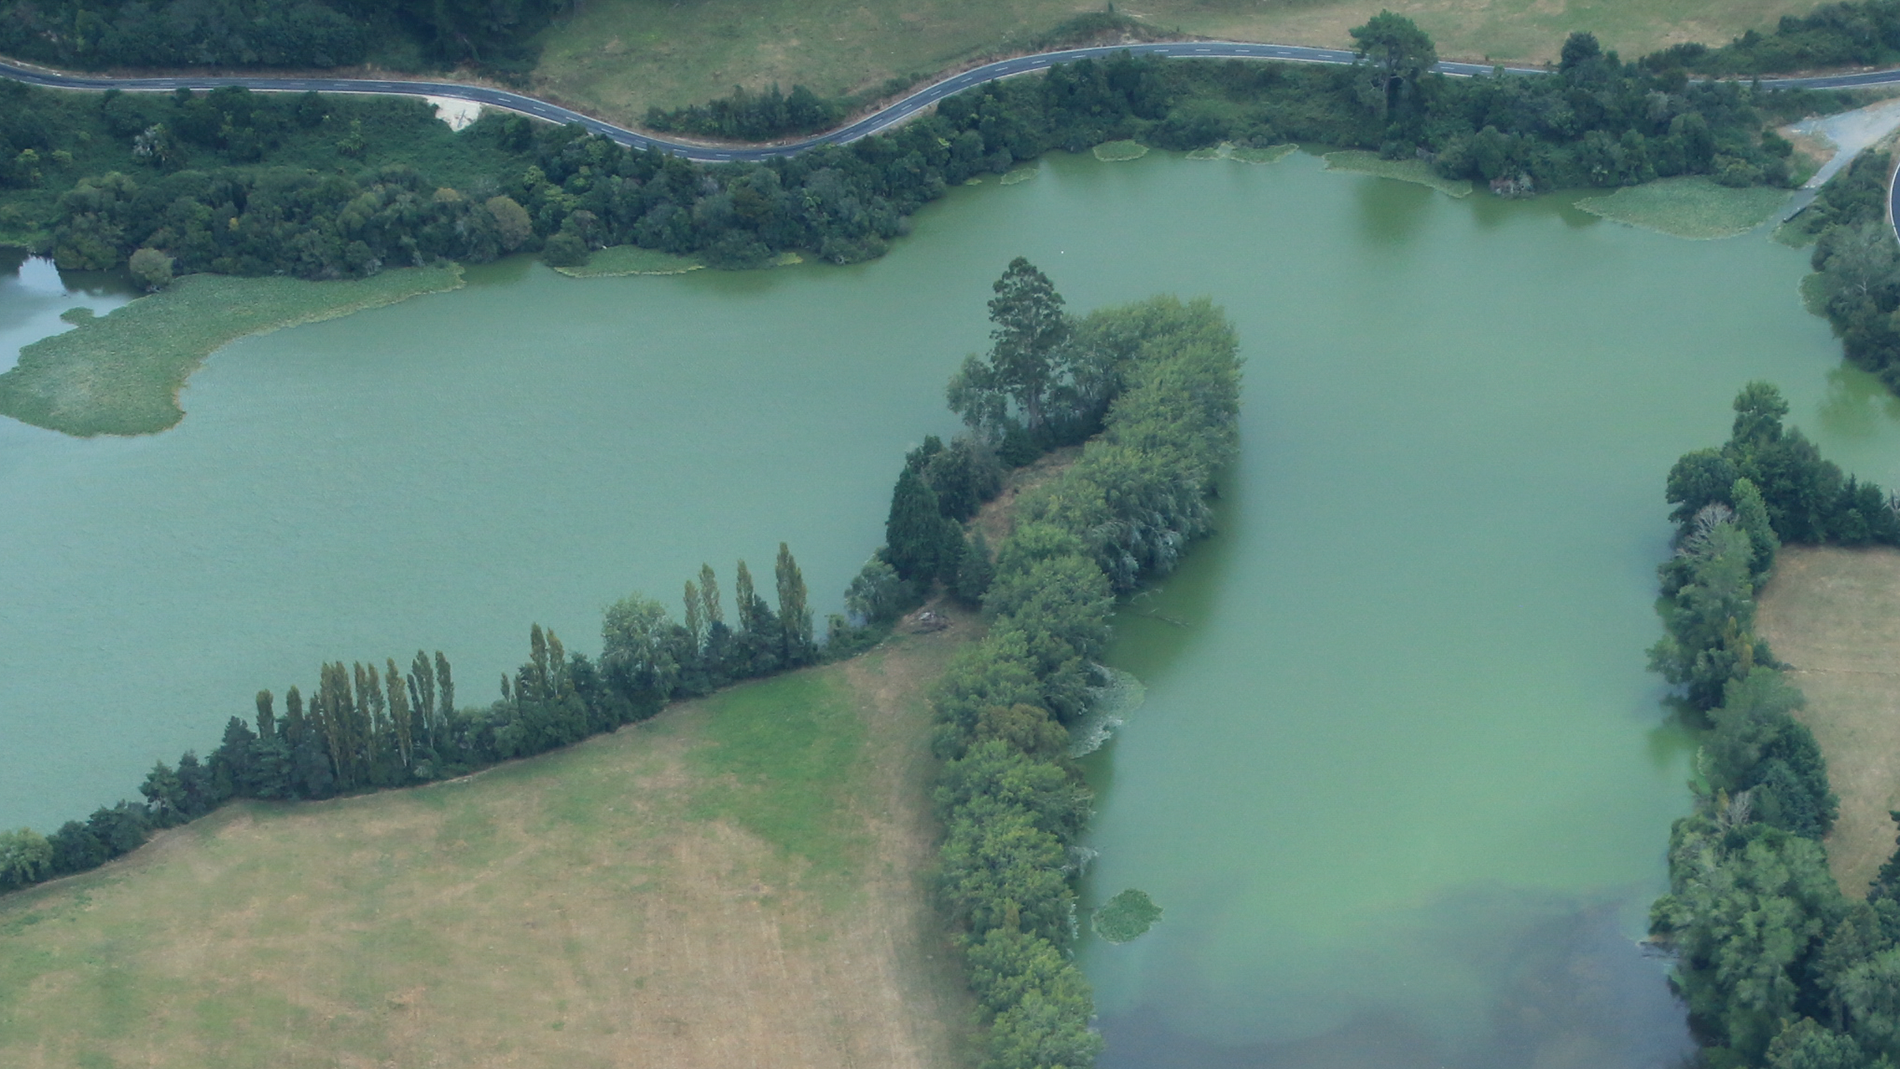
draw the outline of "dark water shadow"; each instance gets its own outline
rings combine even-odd
[[[1146,1006],[1099,1022],[1108,1047],[1099,1064],[1105,1069],[1437,1069],[1447,1066],[1481,1069],[1672,1069],[1694,1050],[1682,1007],[1666,986],[1665,963],[1649,956],[1620,929],[1618,902],[1580,903],[1516,926],[1508,920],[1537,896],[1505,891],[1468,890],[1434,908],[1428,940],[1490,979],[1491,999],[1477,1026],[1452,1036],[1401,1009],[1369,1001],[1350,1009],[1342,1024],[1321,1034],[1289,1041],[1224,1043],[1179,1031],[1160,1007]]]
[[[1425,224],[1427,215],[1432,209],[1432,198],[1443,195],[1428,187],[1410,182],[1374,177],[1361,178],[1355,191],[1356,215],[1361,238],[1369,246],[1398,247],[1410,244]]]
[[[1844,362],[1826,373],[1826,395],[1818,412],[1821,425],[1827,433],[1845,439],[1872,439],[1887,426],[1900,421],[1900,399],[1875,376],[1851,364]]]

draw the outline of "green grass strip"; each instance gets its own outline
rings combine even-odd
[[[1162,910],[1145,892],[1131,888],[1120,892],[1092,914],[1092,925],[1095,931],[1109,942],[1118,944],[1127,942],[1147,932],[1162,917]]]
[[[586,265],[554,268],[561,274],[577,278],[641,275],[674,275],[702,269],[707,265],[697,259],[629,245],[611,247],[593,253]]]
[[[1094,146],[1092,153],[1096,159],[1106,162],[1117,162],[1134,160],[1146,155],[1149,151],[1149,147],[1138,142],[1130,140],[1120,140],[1107,142]]]
[[[1747,232],[1769,220],[1788,199],[1789,191],[1758,186],[1741,188],[1722,187],[1704,176],[1665,179],[1639,186],[1622,188],[1607,196],[1584,198],[1575,204],[1579,209],[1614,221],[1678,237],[1703,240],[1727,237]]]
[[[459,288],[463,269],[451,266],[389,270],[365,280],[311,282],[281,277],[245,278],[205,274],[182,277],[165,291],[133,301],[103,317],[76,317],[77,328],[24,346],[17,366],[0,377],[0,413],[33,425],[76,436],[151,434],[173,427],[184,417],[177,397],[187,378],[212,352],[240,338],[398,302],[414,296]]]
[[[1456,198],[1469,197],[1473,188],[1470,181],[1447,179],[1435,173],[1427,163],[1419,159],[1387,160],[1372,151],[1348,150],[1329,153],[1323,157],[1328,170],[1371,175],[1424,185]]]

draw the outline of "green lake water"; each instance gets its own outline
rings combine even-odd
[[[1077,310],[1164,290],[1213,296],[1237,322],[1247,357],[1242,459],[1223,484],[1220,533],[1124,612],[1112,662],[1144,681],[1147,700],[1087,766],[1100,793],[1086,905],[1137,886],[1166,910],[1153,931],[1127,944],[1081,943],[1110,1044],[1104,1066],[1670,1066],[1688,1041],[1659,964],[1636,950],[1671,820],[1685,811],[1689,741],[1667,724],[1642,651],[1655,637],[1653,567],[1667,551],[1661,479],[1678,453],[1726,437],[1731,396],[1750,377],[1776,380],[1828,454],[1868,478],[1900,483],[1900,413],[1875,385],[1840,366],[1837,344],[1795,295],[1807,256],[1756,236],[1694,243],[1619,227],[1548,201],[1453,200],[1418,186],[1323,172],[1313,157],[1257,166],[1155,154],[1128,164],[1051,158],[1034,181],[957,190],[883,260],[859,267],[576,281],[518,262],[477,270],[463,290],[234,344],[191,380],[179,428],[151,439],[76,441],[12,424],[0,427],[0,650],[0,825],[53,823],[129,792],[154,758],[209,745],[257,687],[309,686],[318,661],[448,651],[465,701],[487,700],[537,620],[591,651],[602,604],[636,588],[671,602],[702,560],[768,569],[779,539],[791,541],[823,612],[875,544],[903,449],[951,426],[940,388],[963,354],[985,344],[988,284],[1017,253],[1043,266]]]

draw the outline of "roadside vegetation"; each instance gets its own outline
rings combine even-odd
[[[788,251],[841,263],[876,257],[909,228],[909,216],[953,186],[985,174],[1004,174],[1054,148],[1077,152],[1120,141],[1183,152],[1223,145],[1260,149],[1296,141],[1375,151],[1383,168],[1480,183],[1507,197],[1564,188],[1630,186],[1676,175],[1706,175],[1726,187],[1787,186],[1792,148],[1771,127],[1794,116],[1843,106],[1841,94],[1758,91],[1745,84],[1700,82],[1622,62],[1587,35],[1571,36],[1557,76],[1457,79],[1431,74],[1434,42],[1407,19],[1384,13],[1353,32],[1365,62],[1355,67],[1118,57],[1061,66],[1041,75],[995,82],[948,99],[927,115],[880,136],[759,164],[700,166],[660,152],[633,152],[577,128],[546,128],[519,116],[487,115],[460,134],[428,121],[426,105],[397,101],[339,103],[316,95],[265,97],[235,89],[161,96],[59,94],[10,84],[0,90],[11,106],[1,112],[0,227],[71,268],[111,269],[145,249],[170,257],[174,273],[287,274],[302,278],[363,277],[389,267],[490,260],[513,250],[537,250],[555,267],[579,268],[603,247],[632,245],[725,268],[762,267]]]
[[[1737,395],[1732,436],[1723,447],[1685,454],[1669,472],[1666,494],[1677,527],[1676,554],[1660,568],[1664,637],[1650,652],[1652,667],[1680,689],[1681,715],[1704,732],[1698,755],[1695,812],[1674,824],[1669,849],[1670,891],[1652,906],[1651,934],[1677,952],[1673,977],[1710,1066],[1853,1069],[1887,1065],[1900,1053],[1900,1027],[1890,1008],[1900,999],[1900,851],[1876,873],[1863,902],[1841,893],[1821,842],[1834,827],[1839,805],[1813,732],[1795,715],[1806,703],[1756,628],[1756,594],[1773,572],[1781,545],[1900,545],[1900,519],[1883,489],[1842,474],[1798,431],[1782,425],[1788,406],[1772,385],[1755,381]]]
[[[164,292],[138,299],[102,317],[73,317],[77,328],[24,346],[15,367],[0,375],[0,415],[75,436],[152,434],[172,427],[185,416],[177,398],[188,377],[212,352],[242,337],[343,315],[461,286],[461,268],[449,264],[386,271],[369,278],[310,284],[287,278],[247,278],[202,274],[181,279]]]
[[[1831,323],[1850,361],[1880,378],[1889,389],[1900,393],[1900,325],[1892,321],[1900,306],[1900,248],[1886,216],[1887,179],[1893,160],[1887,151],[1869,149],[1831,179],[1810,207],[1784,227],[1791,239],[1815,242],[1811,263],[1816,273],[1803,283],[1803,293],[1810,309],[1818,309]]]
[[[922,688],[980,625],[960,612],[949,631],[900,637],[862,658],[729,689],[579,746],[424,788],[309,804],[246,801],[171,832],[113,867],[0,899],[0,1062],[19,1069],[132,1064],[158,1067],[484,1064],[722,1069],[738,1063],[821,1069],[850,1064],[933,1069],[969,1063],[971,1006],[925,884],[933,837],[927,787],[931,723]]]

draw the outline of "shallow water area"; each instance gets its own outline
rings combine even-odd
[[[1725,438],[1735,389],[1752,377],[1779,383],[1800,426],[1849,471],[1900,484],[1900,403],[1840,362],[1838,344],[1795,294],[1808,256],[1755,235],[1693,243],[1603,222],[1552,199],[1510,202],[1323,170],[1305,154],[1258,166],[1153,153],[1132,162],[1055,155],[1030,182],[952,190],[884,260],[857,266],[572,281],[520,260],[471,271],[468,288],[231,345],[190,382],[179,428],[152,438],[80,442],[11,425],[0,430],[0,589],[26,612],[0,615],[0,644],[16,667],[0,683],[0,826],[53,823],[130,792],[152,760],[210,744],[258,687],[310,686],[318,661],[448,652],[465,702],[487,701],[536,620],[592,652],[601,605],[634,588],[672,604],[701,561],[766,569],[780,539],[791,542],[822,613],[877,542],[903,449],[951,428],[941,388],[964,354],[986,344],[989,283],[1015,254],[1041,265],[1077,311],[1162,291],[1211,295],[1236,321],[1247,360],[1240,461],[1222,482],[1221,531],[1123,613],[1111,665],[1136,677],[1146,697],[1085,765],[1099,793],[1084,911],[1126,887],[1147,891],[1166,912],[1154,929],[1118,947],[1085,935],[1077,953],[1096,988],[1111,1069],[1205,1066],[1671,1066],[1688,1041],[1659,964],[1636,948],[1672,819],[1687,809],[1688,739],[1667,724],[1642,652],[1656,638],[1653,568],[1668,550],[1662,479],[1678,454]]]
[[[103,273],[60,273],[49,259],[28,256],[21,250],[0,248],[0,362],[0,372],[17,364],[20,349],[37,340],[71,329],[71,325],[60,316],[75,308],[89,308],[99,316],[130,301],[135,295],[130,280]]]

